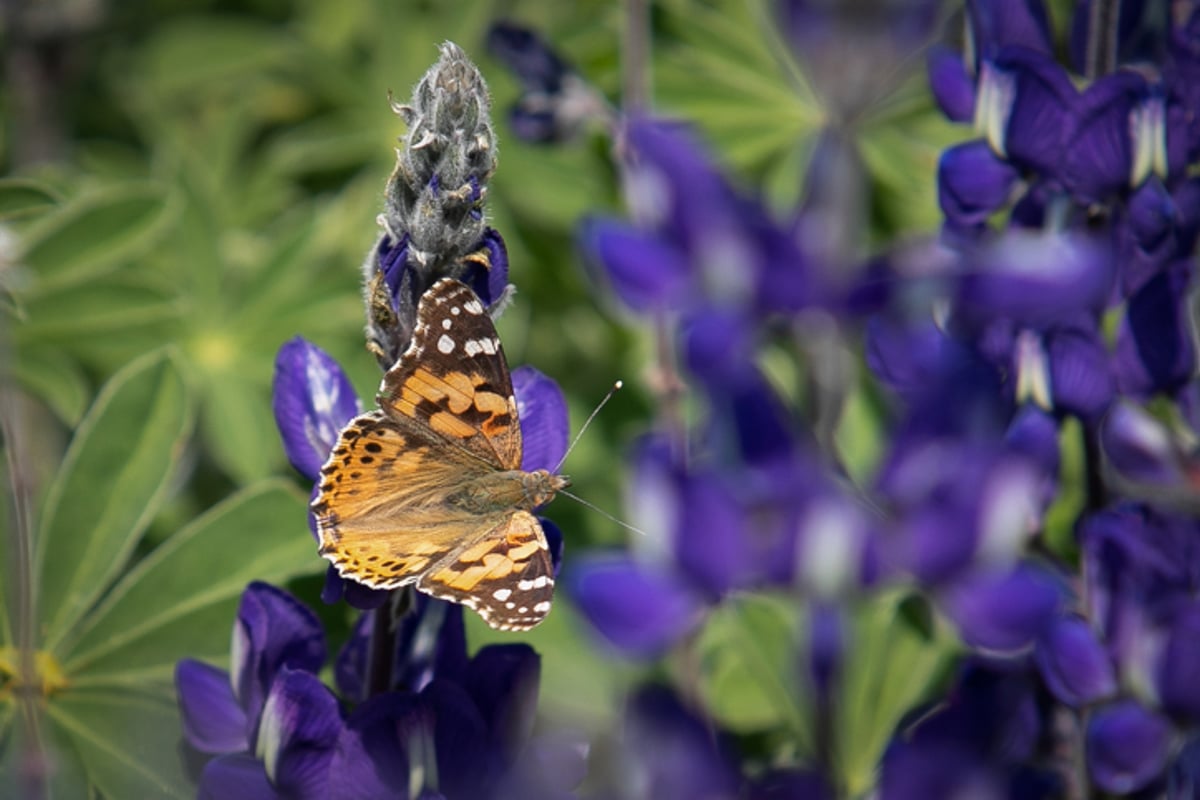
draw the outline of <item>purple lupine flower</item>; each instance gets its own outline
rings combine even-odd
[[[328,763],[341,723],[335,699],[315,676],[325,657],[324,633],[314,615],[288,593],[257,581],[248,586],[242,597],[234,630],[229,673],[190,658],[180,661],[176,669],[176,684],[186,742],[198,751],[217,757],[207,763],[201,778],[201,797],[323,797]]]
[[[1130,700],[1123,700],[1097,710],[1091,715],[1086,732],[1086,756],[1089,774],[1095,785],[1106,792],[1125,794],[1144,788],[1162,773],[1168,762],[1171,732],[1169,723],[1162,717]]]
[[[883,758],[880,785],[880,800],[917,800],[921,798],[965,796],[1043,798],[1062,797],[1062,778],[1036,764],[1047,723],[1039,707],[1035,683],[1021,664],[1002,666],[980,661],[967,661],[947,699],[895,737]]]
[[[299,473],[311,481],[316,481],[320,470],[337,440],[340,431],[352,418],[362,412],[362,405],[348,377],[334,359],[316,345],[300,337],[295,337],[282,345],[276,357],[272,396],[274,415],[287,457]]]
[[[531,736],[541,664],[536,653],[525,644],[487,646],[467,660],[460,607],[427,600],[414,618],[416,625],[398,650],[393,690],[367,698],[348,717],[330,768],[333,797],[344,800],[405,796],[410,791],[448,798],[568,798],[584,776],[587,746],[572,734]],[[428,643],[436,642],[437,657],[429,659]]]
[[[1044,630],[1037,643],[1035,657],[1041,676],[1050,690],[1059,701],[1073,707],[1083,707],[1112,697],[1117,690],[1116,675],[1109,655],[1098,638],[1097,633],[1085,619],[1072,615],[1064,615],[1056,620]]]
[[[580,246],[590,263],[601,266],[616,295],[635,311],[684,310],[715,305],[732,309],[752,307],[770,310],[794,310],[829,300],[830,289],[796,244],[796,237],[774,222],[760,202],[740,195],[718,171],[701,145],[680,126],[639,117],[626,123],[626,143],[630,154],[625,188],[634,224],[599,218],[585,221],[581,227]]]
[[[1143,75],[1130,71],[1118,71],[1091,84],[1074,107],[1066,135],[1072,146],[1065,149],[1061,175],[1067,187],[1083,202],[1097,202],[1138,187],[1152,175],[1169,182],[1179,175],[1187,162],[1184,111],[1176,105],[1168,105],[1161,86],[1152,85]]]
[[[740,780],[735,760],[719,739],[715,740],[708,725],[685,707],[674,693],[664,687],[649,685],[636,690],[627,701],[623,731],[621,736],[623,772],[628,775],[631,785],[641,787],[639,795],[667,800],[688,800],[699,797],[721,800],[738,796]]]
[[[590,123],[611,124],[613,113],[600,93],[588,84],[533,30],[508,21],[498,21],[493,23],[487,34],[487,47],[490,54],[505,65],[517,77],[523,91],[509,112],[510,127],[517,138],[536,143],[565,142],[577,137]]]
[[[1125,314],[1117,333],[1114,362],[1117,383],[1122,393],[1138,397],[1145,397],[1157,392],[1171,393],[1180,389],[1192,378],[1196,368],[1196,356],[1189,318],[1188,290],[1193,280],[1194,267],[1190,261],[1179,261],[1169,266],[1144,284],[1128,301]]]
[[[1157,498],[1168,494],[1181,497],[1194,492],[1200,481],[1200,463],[1186,445],[1186,438],[1195,435],[1191,430],[1182,431],[1170,428],[1130,401],[1121,401],[1113,406],[1100,428],[1100,441],[1110,467],[1123,482],[1135,485],[1142,490],[1151,490]]]

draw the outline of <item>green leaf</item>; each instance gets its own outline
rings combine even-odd
[[[238,600],[246,585],[255,579],[280,584],[297,575],[321,570],[324,566],[307,527],[307,499],[282,480],[270,480],[237,493],[181,529],[125,575],[97,609],[81,625],[77,636],[62,647],[64,667],[74,686],[92,686],[99,683],[137,686],[145,681],[169,681],[176,661],[184,657],[216,659],[226,654]]]
[[[99,282],[63,288],[52,293],[41,294],[28,300],[25,310],[28,321],[14,329],[20,344],[43,342],[90,345],[98,338],[105,338],[111,334],[155,327],[179,316],[180,306],[168,291],[148,284],[135,278],[114,278]]]
[[[248,484],[268,477],[283,461],[282,448],[267,394],[262,387],[251,381],[242,379],[230,371],[223,371],[206,379],[202,431],[205,443],[220,466],[239,483]]]
[[[936,626],[923,598],[894,591],[868,599],[854,616],[840,698],[837,705],[838,725],[837,768],[849,796],[860,796],[873,786],[880,757],[901,718],[932,692],[957,650],[952,637]]]
[[[153,183],[102,190],[87,194],[41,222],[26,234],[23,260],[38,276],[35,292],[41,293],[53,287],[75,285],[111,271],[148,248],[165,231],[167,223],[174,217],[174,207],[161,187]]]
[[[59,203],[60,197],[51,187],[39,181],[22,178],[0,178],[0,221],[7,222],[18,219],[36,216],[52,209]]]
[[[90,394],[88,383],[79,366],[58,348],[35,346],[20,348],[13,365],[13,377],[27,390],[39,398],[69,427],[77,425],[86,409]]]
[[[74,744],[47,716],[43,707],[27,709],[29,716],[18,712],[16,702],[11,700],[0,705],[0,768],[0,790],[7,798],[12,787],[19,786],[28,780],[29,766],[39,764],[48,765],[42,791],[15,795],[25,800],[53,800],[57,798],[78,798],[82,800],[94,800],[96,794],[89,790],[85,770]],[[30,721],[37,727],[31,729]]]
[[[158,351],[129,364],[109,381],[78,428],[60,470],[46,497],[37,545],[38,591],[47,649],[51,649],[97,599],[123,565],[156,510],[169,483],[192,423],[191,401],[180,368],[169,351]]]
[[[84,766],[92,786],[107,798],[192,798],[195,791],[187,776],[181,750],[182,727],[174,700],[129,692],[85,692],[71,691],[52,699],[48,710],[56,725],[73,744]]]
[[[786,599],[756,595],[747,595],[730,599],[714,611],[695,645],[700,659],[700,689],[708,709],[722,726],[735,732],[749,732],[784,726],[796,737],[801,747],[811,751],[813,738],[806,700],[800,692],[796,642],[798,621],[796,605]]]

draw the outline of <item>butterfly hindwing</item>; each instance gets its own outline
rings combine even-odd
[[[422,297],[412,341],[398,362],[384,375],[379,398],[380,406],[391,415],[412,420],[498,469],[519,469],[522,452],[520,429],[508,366],[493,323],[485,307],[469,287],[453,279],[441,279]]]
[[[417,583],[417,588],[435,597],[463,604],[477,611],[491,627],[503,630],[526,630],[539,624],[550,610],[554,586],[554,576],[551,556],[541,525],[534,515],[525,511],[517,511],[500,517],[478,536],[428,570]]]

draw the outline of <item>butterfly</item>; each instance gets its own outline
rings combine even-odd
[[[539,624],[550,610],[554,584],[553,565],[544,532],[533,512],[571,484],[568,478],[545,470],[521,471],[522,438],[509,369],[492,320],[474,291],[455,279],[442,278],[421,296],[411,344],[383,378],[377,400],[379,408],[355,417],[344,428],[321,472],[318,492],[311,505],[317,524],[320,554],[332,563],[341,576],[384,590],[410,585],[429,595],[473,608],[493,629],[526,630]]]

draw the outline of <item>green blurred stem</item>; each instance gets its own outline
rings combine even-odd
[[[626,116],[649,109],[650,105],[649,57],[650,53],[649,16],[646,0],[625,0],[625,22],[622,58],[622,105]]]
[[[1087,47],[1085,53],[1085,76],[1090,80],[1094,80],[1113,71],[1116,61],[1121,0],[1093,0],[1089,10]]]
[[[19,741],[22,752],[17,757],[25,790],[30,797],[45,797],[44,768],[49,758],[40,731],[40,679],[35,664],[37,606],[34,579],[34,548],[31,509],[33,492],[31,466],[27,436],[29,429],[22,408],[25,399],[15,387],[13,378],[6,367],[0,374],[0,434],[3,438],[8,473],[12,515],[9,572],[5,583],[12,593],[8,599],[8,608],[16,611],[9,621],[15,627],[16,669],[14,696],[17,700],[22,731]],[[0,362],[10,366],[13,361],[8,347],[0,347],[4,352]]]

